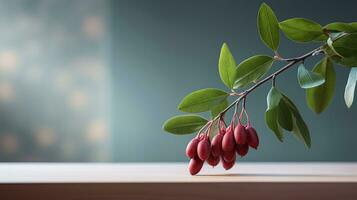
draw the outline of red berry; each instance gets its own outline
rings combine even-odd
[[[211,152],[213,156],[218,157],[221,155],[222,151],[222,144],[223,134],[222,134],[218,133],[220,134],[215,135],[212,140],[211,147]]]
[[[230,125],[227,129],[225,135],[223,136],[222,143],[222,150],[225,151],[230,151],[234,150],[235,146],[235,143],[234,138],[232,125]]]
[[[241,145],[237,145],[237,149],[236,147],[237,152],[241,157],[245,156],[248,152],[249,148],[249,145],[247,144],[243,144]]]
[[[199,139],[197,138],[193,138],[188,144],[186,150],[186,155],[190,158],[192,158],[197,155],[197,148],[199,141]]]
[[[234,137],[237,144],[245,144],[247,141],[247,134],[244,126],[239,123],[236,127],[234,131]]]
[[[207,160],[207,163],[212,166],[214,167],[214,166],[218,165],[218,164],[220,160],[220,158],[218,157],[216,157],[211,154]]]
[[[203,165],[203,161],[198,158],[198,156],[194,156],[196,157],[191,158],[188,168],[189,168],[189,171],[191,175],[195,175],[201,170]]]
[[[250,146],[255,149],[257,149],[257,148],[259,144],[259,139],[255,129],[253,127],[249,126],[246,129],[248,137],[247,136],[249,146]]]
[[[231,162],[235,160],[236,158],[236,152],[234,149],[233,151],[223,152],[222,158],[227,162]]]
[[[200,159],[204,161],[205,160],[209,157],[211,151],[211,147],[208,137],[205,136],[198,144],[197,149],[197,154]]]
[[[235,158],[233,161],[229,162],[226,162],[223,158],[222,160],[222,164],[225,170],[228,170],[230,169],[234,166],[235,162]]]

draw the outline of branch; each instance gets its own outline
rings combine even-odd
[[[251,87],[240,93],[239,94],[240,97],[238,98],[225,109],[216,117],[211,121],[214,121],[223,117],[226,112],[235,105],[237,104],[250,93],[258,87],[271,79],[274,79],[280,74],[296,64],[300,62],[305,60],[306,58],[319,54],[322,50],[321,51],[322,46],[319,47],[301,56],[293,58],[285,59],[281,58],[277,58],[280,60],[289,62],[286,65],[275,72],[268,76]]]

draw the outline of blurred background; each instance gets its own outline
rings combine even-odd
[[[220,49],[223,42],[227,42],[237,62],[256,54],[271,54],[270,50],[260,41],[256,28],[256,14],[262,1],[204,0],[185,1],[167,0],[0,0],[0,161],[97,162],[155,162],[186,161],[184,154],[187,142],[194,136],[176,136],[161,131],[162,123],[171,116],[178,114],[177,105],[186,94],[194,90],[209,87],[225,89],[219,78],[217,66]],[[296,69],[291,69],[277,78],[277,86],[295,102],[309,127],[312,140],[312,149],[306,149],[302,143],[287,132],[285,142],[281,144],[265,125],[264,114],[269,84],[262,86],[248,97],[247,106],[250,117],[260,136],[261,144],[258,151],[253,150],[241,161],[357,161],[357,146],[357,104],[348,110],[344,104],[343,95],[349,69],[336,66],[337,82],[335,97],[327,111],[318,116],[309,110],[305,102],[305,91],[299,88],[296,78]],[[335,1],[267,1],[281,21],[293,17],[309,18],[324,25],[332,21],[357,22],[356,8],[357,2],[345,0]],[[317,45],[295,44],[283,38],[279,49],[281,54],[286,57],[301,55]],[[320,58],[314,58],[307,61],[306,65],[312,67]],[[273,70],[281,66],[274,65]]]

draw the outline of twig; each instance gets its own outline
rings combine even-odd
[[[232,96],[239,96],[239,98],[238,98],[225,109],[216,117],[211,121],[214,121],[220,118],[231,108],[236,104],[237,104],[250,93],[258,87],[268,81],[272,79],[274,79],[280,74],[296,64],[300,62],[303,62],[306,58],[317,55],[317,54],[321,53],[322,49],[322,46],[319,47],[301,56],[293,58],[284,59],[279,56],[279,60],[289,62],[286,65],[257,83],[248,89],[238,94],[234,93],[235,95]]]

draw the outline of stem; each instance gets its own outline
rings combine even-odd
[[[322,46],[319,47],[301,56],[293,58],[283,59],[278,59],[280,60],[289,62],[285,66],[281,68],[272,74],[268,76],[251,87],[243,92],[239,93],[239,98],[238,98],[225,109],[216,117],[211,121],[214,121],[221,117],[231,108],[236,104],[240,104],[238,103],[243,99],[245,99],[247,95],[253,91],[258,87],[268,81],[272,79],[273,79],[273,84],[275,84],[275,78],[280,74],[296,64],[300,62],[305,60],[307,58],[316,55],[321,52],[321,50]]]
[[[275,87],[276,79],[276,75],[273,75],[272,80],[272,87]]]
[[[211,120],[203,126],[198,132],[196,136],[198,138],[203,131],[209,126],[213,123],[214,120]],[[220,116],[219,114],[218,116]]]

